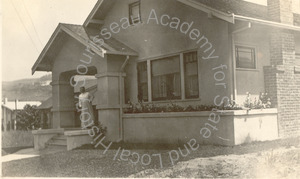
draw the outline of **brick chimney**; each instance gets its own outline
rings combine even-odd
[[[293,19],[292,2],[294,0],[269,0],[267,1],[268,7],[268,12],[270,19],[270,20],[283,23],[289,24],[293,24]]]
[[[271,31],[270,41],[271,65],[294,65],[295,63],[295,43],[294,36],[293,32],[286,30],[273,28]],[[293,25],[294,21],[293,16],[292,0],[268,0],[268,13],[270,20],[286,24]]]
[[[300,99],[300,74],[295,73],[295,46],[294,31],[272,27],[270,30],[270,62],[271,66],[264,67],[265,85],[265,89],[271,97],[271,102],[278,110],[278,116],[279,136],[283,138],[288,137],[300,136],[300,107],[299,103]],[[268,0],[268,12],[270,20],[281,23],[293,25],[294,19],[293,21],[292,0]]]

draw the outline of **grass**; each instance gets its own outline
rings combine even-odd
[[[75,150],[46,155],[28,159],[24,159],[16,161],[6,162],[2,164],[3,172],[2,170],[3,176],[16,177],[125,177],[147,169],[151,169],[158,172],[171,167],[172,165],[169,158],[168,152],[172,149],[178,149],[178,146],[152,145],[130,145],[120,144],[112,147],[104,156],[104,149],[96,149],[91,145],[87,145]],[[298,146],[300,143],[300,138],[279,140],[268,142],[259,142],[248,144],[231,147],[217,146],[210,146],[208,145],[200,146],[198,150],[190,153],[187,157],[180,157],[178,161],[185,161],[197,158],[203,158],[221,155],[228,155],[233,154],[240,155],[284,147],[288,148],[292,146]],[[146,154],[153,154],[162,153],[163,168],[161,170],[158,157],[152,157],[151,163],[146,166],[139,163],[135,165],[128,161],[124,161],[120,160],[120,155],[114,160],[115,155],[117,152],[119,147],[130,149],[131,152],[136,152],[141,155]],[[130,156],[129,159],[136,160],[136,156]]]
[[[22,147],[33,146],[33,138],[32,131],[22,131],[16,130],[18,131],[8,131],[2,132],[2,148],[3,148]]]

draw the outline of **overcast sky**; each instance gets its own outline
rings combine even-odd
[[[75,24],[82,24],[94,6],[97,0],[2,0],[2,11],[3,15],[2,24],[2,81],[8,81],[26,78],[39,77],[48,73],[38,72],[33,76],[31,76],[31,68],[38,57],[38,56],[54,31],[59,22]],[[246,0],[249,1],[256,1],[265,4],[267,0]]]
[[[7,81],[25,78],[38,77],[48,73],[37,72],[34,76],[31,76],[31,68],[38,57],[38,56],[54,31],[59,22],[75,24],[82,24],[94,6],[97,0],[2,0],[2,13],[3,17],[2,22],[2,80]]]

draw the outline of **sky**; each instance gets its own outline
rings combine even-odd
[[[97,0],[1,0],[2,2],[1,10],[2,20],[2,50],[2,81],[9,81],[27,78],[39,77],[48,73],[45,72],[37,72],[32,77],[31,72],[31,68],[57,26],[59,22],[74,24],[82,24],[96,3]],[[267,0],[245,0],[248,1],[266,5]]]
[[[26,78],[39,77],[48,74],[45,72],[37,72],[33,77],[31,74],[31,68],[57,26],[59,22],[74,24],[82,24],[98,0],[1,0],[2,2],[1,10],[2,20],[2,61],[2,81],[11,81]]]

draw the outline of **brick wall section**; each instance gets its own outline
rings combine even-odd
[[[278,106],[279,118],[279,132],[281,137],[285,137],[296,136],[300,135],[300,105],[299,107],[300,98],[299,93],[300,95],[300,78],[299,74],[295,74],[293,68],[288,66],[285,66],[284,73],[278,73],[276,74],[277,80]]]
[[[268,0],[268,12],[270,20],[274,21],[288,24],[292,24],[294,23],[292,7],[292,0]]]
[[[272,98],[272,103],[278,110],[279,136],[283,138],[296,136],[300,136],[300,72],[295,72],[295,45],[294,32],[280,29],[272,29],[270,33],[270,56],[271,66],[267,67],[264,67],[265,81],[265,88]],[[268,13],[271,20],[292,25],[294,24],[294,15],[292,12],[292,0],[268,0]]]
[[[277,104],[277,83],[276,72],[277,72],[276,68],[270,66],[266,66],[265,68],[264,66],[264,74],[265,88],[266,92],[268,92],[271,99],[272,107],[278,107]]]
[[[294,25],[299,26],[300,26],[300,14],[295,14],[295,12],[293,16],[294,18]]]
[[[270,34],[270,50],[271,65],[275,66],[278,65],[294,65],[295,61],[295,47],[294,36],[291,32],[287,31],[283,31],[279,29],[273,29]]]
[[[294,67],[289,65],[284,66],[279,66],[273,67],[269,66],[264,68],[265,78],[265,90],[269,93],[273,107],[277,107],[278,111],[279,136],[284,138],[287,137],[300,136],[300,73],[294,73]]]

